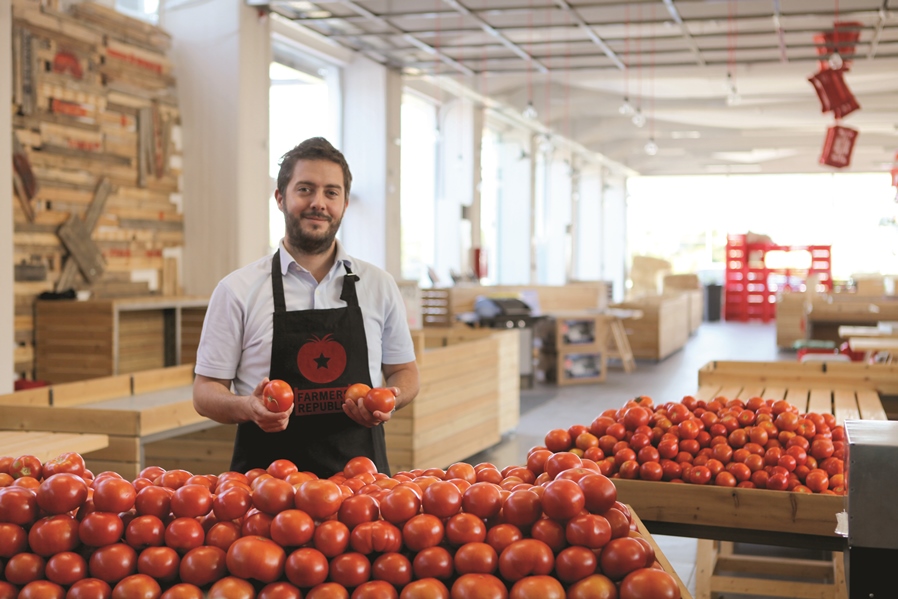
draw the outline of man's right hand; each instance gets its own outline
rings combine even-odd
[[[272,412],[266,407],[263,395],[263,391],[270,379],[266,376],[257,386],[254,390],[248,401],[249,419],[258,425],[260,429],[266,432],[277,432],[286,430],[292,410],[288,410],[285,412]]]

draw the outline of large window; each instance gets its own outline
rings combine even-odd
[[[431,286],[427,268],[434,266],[435,256],[434,238],[435,215],[437,125],[436,106],[431,102],[414,94],[406,93],[403,97],[401,111],[401,184],[400,192],[401,217],[401,261],[402,277],[407,280],[416,280],[423,286]]]
[[[271,188],[275,189],[281,156],[308,137],[321,136],[328,138],[336,147],[340,141],[332,138],[334,129],[331,123],[329,104],[332,100],[328,85],[324,78],[274,61],[270,66],[270,77],[271,83],[269,101],[270,119],[269,143]],[[269,239],[272,252],[284,234],[284,219],[272,195],[269,204]]]
[[[846,280],[854,273],[898,273],[898,228],[895,223],[898,206],[894,201],[895,192],[886,173],[872,174],[838,174],[671,177],[642,177],[629,179],[628,191],[629,253],[661,257],[673,262],[674,270],[680,272],[696,271],[711,274],[724,269],[723,256],[727,234],[752,232],[767,235],[776,243],[787,245],[832,244],[832,266],[834,279]]]

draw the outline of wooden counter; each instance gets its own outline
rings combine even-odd
[[[178,297],[151,296],[80,301],[36,301],[35,309],[36,378],[55,384],[137,372],[194,362],[208,299],[199,297]]]
[[[32,455],[38,458],[41,462],[45,462],[67,452],[75,452],[83,454],[102,449],[108,447],[108,436],[104,434],[93,434],[11,431],[0,431],[0,456],[9,456],[14,458],[24,455]]]
[[[623,322],[633,354],[637,358],[663,360],[683,347],[690,337],[690,303],[689,294],[657,296],[646,296],[616,304],[612,307],[642,311],[642,317],[638,319],[625,319]]]

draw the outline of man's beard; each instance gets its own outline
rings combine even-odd
[[[330,251],[343,217],[335,219],[324,213],[304,212],[298,219],[288,212],[285,212],[285,234],[290,245],[305,254],[316,255]],[[327,229],[321,232],[310,233],[302,231],[301,220],[302,216],[314,216],[330,219],[329,225]]]

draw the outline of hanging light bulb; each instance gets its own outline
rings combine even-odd
[[[840,70],[844,66],[844,62],[841,56],[837,50],[829,57],[828,62],[830,69],[835,70],[833,71]]]
[[[540,139],[539,143],[538,148],[541,153],[545,155],[549,155],[553,153],[555,149],[555,147],[550,135],[545,133]]]
[[[635,112],[634,108],[630,102],[628,97],[624,96],[623,101],[618,110],[619,114],[626,116],[632,116]]]
[[[642,113],[641,108],[638,109],[636,109],[635,113],[631,119],[633,124],[637,127],[641,128],[645,126],[646,122],[646,116]]]
[[[728,91],[726,102],[728,106],[735,106],[741,103],[741,97],[735,87]]]
[[[657,144],[652,137],[645,145],[644,148],[645,153],[650,156],[655,156],[658,152],[659,149]]]
[[[522,116],[527,120],[537,120],[538,114],[531,100],[530,100],[525,108],[522,112]]]

